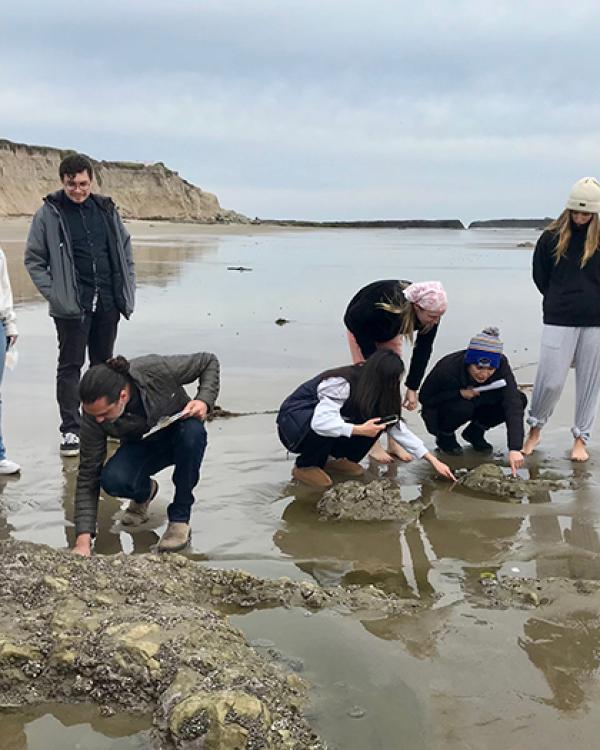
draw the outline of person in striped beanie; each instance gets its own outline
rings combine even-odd
[[[499,329],[495,327],[489,327],[470,339],[469,345],[465,352],[464,360],[467,365],[479,363],[483,361],[487,362],[491,368],[498,369],[500,365],[503,352],[503,344],[499,337]]]
[[[425,380],[419,393],[423,418],[428,431],[435,436],[438,449],[444,453],[456,456],[463,454],[463,450],[454,433],[462,425],[467,424],[461,435],[479,453],[490,453],[494,448],[485,438],[486,431],[499,424],[506,424],[509,463],[514,476],[525,461],[521,452],[524,436],[524,412],[527,400],[524,394],[519,390],[508,360],[503,353],[503,346],[497,327],[487,327],[471,339],[467,348],[447,355],[436,364]]]

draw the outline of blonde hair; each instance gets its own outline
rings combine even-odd
[[[559,236],[554,254],[555,262],[557,264],[566,252],[571,238],[571,209],[567,208],[546,228]],[[587,225],[587,233],[584,247],[584,251],[581,259],[580,268],[584,267],[590,259],[597,251],[600,244],[600,221],[597,213],[594,213],[590,221]]]
[[[375,303],[375,307],[396,315],[401,316],[401,321],[400,334],[412,343],[417,321],[416,314],[412,303],[404,297],[403,291],[411,282],[400,281],[393,294],[384,301]],[[426,326],[423,330],[429,330],[432,326]]]

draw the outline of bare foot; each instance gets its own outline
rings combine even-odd
[[[379,442],[376,442],[372,447],[369,453],[369,457],[375,461],[379,463],[385,464],[389,464],[393,462],[393,457],[387,452],[383,448]]]
[[[526,439],[522,450],[522,454],[527,456],[532,454],[539,444],[541,439],[541,429],[538,427],[532,427]]]
[[[409,462],[413,460],[412,455],[396,442],[393,438],[389,437],[388,439],[387,452],[394,457],[404,462]]]
[[[589,459],[589,455],[587,451],[585,442],[580,438],[576,438],[572,449],[570,457],[572,461],[580,462],[584,462]]]

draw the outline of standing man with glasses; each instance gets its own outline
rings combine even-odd
[[[78,386],[87,351],[91,367],[112,357],[120,317],[129,318],[134,309],[135,277],[130,237],[111,198],[92,193],[93,169],[91,161],[85,155],[73,153],[64,158],[58,167],[62,189],[47,195],[42,206],[34,215],[26,245],[25,264],[33,283],[49,303],[49,312],[55,323],[58,342],[58,359],[56,391],[61,421],[60,453],[64,456],[79,455],[79,436],[81,420]]]
[[[514,477],[525,461],[521,452],[524,438],[524,412],[527,402],[526,395],[519,390],[508,360],[503,354],[503,345],[499,338],[499,329],[489,326],[471,339],[468,348],[446,355],[434,367],[425,380],[419,393],[423,418],[428,431],[435,436],[438,449],[449,455],[460,455],[464,452],[454,433],[461,425],[469,423],[462,433],[463,439],[472,445],[474,450],[481,453],[492,453],[493,447],[484,437],[487,430],[499,424],[506,424],[510,466]]]

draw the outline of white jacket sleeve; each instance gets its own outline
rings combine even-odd
[[[3,251],[0,248],[0,319],[4,323],[6,336],[14,336],[18,335],[16,323],[16,315],[13,308],[13,297],[8,272],[6,258]]]
[[[344,378],[338,377],[324,379],[318,386],[317,393],[319,401],[315,409],[311,422],[311,429],[316,433],[324,437],[351,437],[353,425],[345,421],[341,414],[341,409],[350,395],[350,385]]]
[[[390,436],[400,445],[407,450],[410,454],[419,459],[423,458],[429,451],[421,439],[411,432],[403,421],[400,420],[388,429]]]

